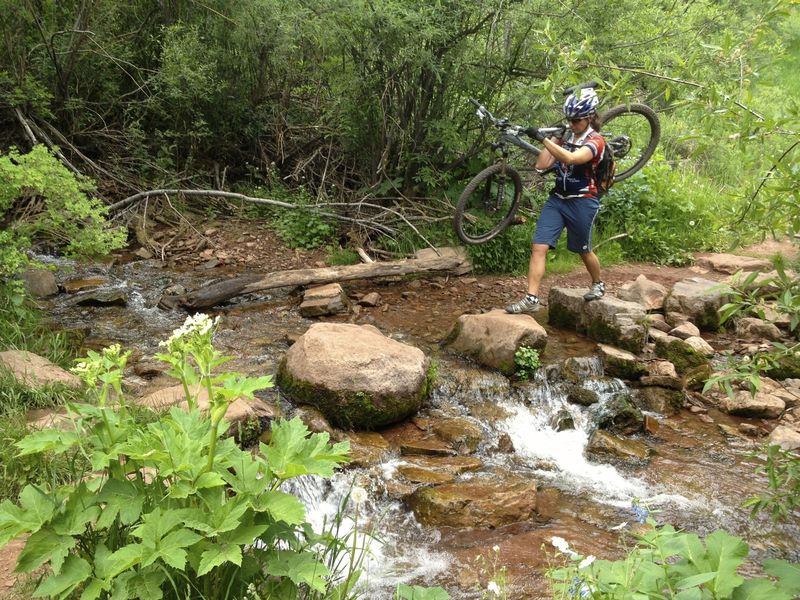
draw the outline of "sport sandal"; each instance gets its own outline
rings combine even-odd
[[[510,314],[533,313],[537,311],[542,307],[537,296],[532,294],[528,294],[524,298],[505,307],[505,311]]]

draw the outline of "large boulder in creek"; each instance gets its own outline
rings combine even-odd
[[[501,310],[495,310],[479,315],[467,314],[460,316],[443,343],[452,351],[472,358],[482,365],[499,370],[509,376],[515,372],[515,354],[522,345],[542,351],[547,344],[547,334],[544,328],[529,315],[525,314],[513,315]]]
[[[562,327],[572,327],[597,341],[613,345],[637,354],[643,349],[646,341],[646,312],[643,306],[635,302],[626,301],[609,295],[589,303],[583,299],[584,291],[570,288],[552,288],[548,296],[550,324]]]
[[[81,387],[82,383],[80,379],[47,359],[27,351],[17,350],[0,351],[0,366],[10,371],[16,380],[22,384],[34,389],[39,389],[49,385],[62,385],[77,389]]]
[[[684,405],[685,395],[682,390],[656,385],[648,385],[637,390],[637,397],[639,406],[647,410],[667,415],[672,415],[678,413]]]
[[[512,523],[530,520],[536,513],[537,490],[536,482],[531,479],[513,478],[500,480],[488,479],[473,479],[460,483],[453,483],[418,489],[406,500],[418,520],[423,525],[438,527],[445,526],[460,528],[492,528]]]
[[[726,287],[714,281],[699,277],[693,277],[676,283],[667,298],[664,307],[665,312],[678,312],[688,316],[690,320],[702,330],[714,331],[721,325],[718,310],[726,301]]]
[[[318,323],[311,326],[288,350],[278,369],[278,382],[283,392],[295,402],[314,406],[322,412],[331,424],[340,428],[369,430],[395,423],[415,413],[429,393],[428,360],[422,350],[386,337],[375,326],[331,323]]]

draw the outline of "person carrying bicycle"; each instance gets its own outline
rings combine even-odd
[[[562,231],[567,228],[567,249],[579,254],[591,278],[591,287],[584,297],[586,301],[600,299],[605,293],[605,285],[601,278],[601,269],[598,257],[592,250],[591,235],[594,220],[599,208],[599,198],[595,174],[605,146],[605,139],[597,132],[596,111],[599,99],[593,88],[585,88],[568,95],[562,110],[569,123],[569,133],[562,139],[548,138],[535,127],[525,130],[526,134],[542,142],[545,149],[539,154],[535,166],[539,171],[555,167],[556,183],[542,209],[533,238],[527,280],[527,293],[524,298],[507,306],[506,312],[514,314],[536,312],[540,307],[539,286],[545,271],[546,256],[549,249],[554,249]]]

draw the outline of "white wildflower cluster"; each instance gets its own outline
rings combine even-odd
[[[219,320],[219,317],[211,318],[207,315],[203,313],[199,313],[193,316],[189,316],[181,327],[174,330],[170,338],[165,341],[160,342],[160,346],[172,348],[174,344],[188,337],[195,335],[201,336],[206,334],[214,328],[215,328]]]
[[[487,587],[487,591],[491,593],[496,596],[500,596],[501,595],[501,591],[499,585],[494,581],[489,581]]]

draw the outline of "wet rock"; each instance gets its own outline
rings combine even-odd
[[[521,521],[526,521],[535,516],[537,493],[535,482],[527,479],[511,478],[500,481],[489,479],[475,479],[462,483],[454,483],[417,489],[406,501],[422,525],[438,527],[445,526],[459,528],[490,528]]]
[[[637,391],[637,397],[639,406],[647,410],[666,415],[670,415],[678,413],[683,406],[685,397],[683,392],[678,389],[654,386],[643,387]]]
[[[716,331],[720,325],[719,309],[726,300],[726,295],[719,283],[699,277],[694,277],[676,283],[665,301],[665,311],[679,312],[688,316],[690,320],[702,330]]]
[[[284,393],[297,402],[317,407],[335,427],[359,429],[373,429],[403,420],[416,412],[429,393],[428,360],[421,350],[386,337],[375,326],[328,323],[314,323],[288,350],[278,369],[278,381]]]
[[[670,330],[669,335],[685,340],[691,337],[698,336],[700,335],[700,330],[692,322],[685,322]]]
[[[348,432],[341,438],[350,441],[350,466],[359,467],[365,467],[377,464],[383,461],[390,449],[389,443],[381,434],[374,432]]]
[[[445,483],[449,483],[455,480],[455,475],[411,465],[400,465],[398,470],[402,476],[410,482],[415,483],[419,483],[429,485],[433,485]]]
[[[55,295],[59,292],[55,276],[52,271],[46,269],[30,268],[21,273],[20,277],[29,295],[35,298],[44,298]]]
[[[574,384],[579,384],[588,379],[596,377],[603,374],[597,370],[595,361],[589,357],[573,357],[565,359],[560,365],[552,365],[551,368],[555,367],[552,372],[547,371],[548,380],[553,381],[565,380]]]
[[[450,456],[455,456],[457,453],[451,446],[439,439],[429,437],[420,439],[402,441],[400,444],[400,451],[402,455]]]
[[[588,456],[602,459],[607,457],[629,461],[641,462],[648,459],[651,453],[651,449],[641,442],[633,440],[621,438],[599,429],[594,431],[590,437],[585,451]]]
[[[515,353],[522,346],[543,350],[547,342],[547,334],[543,327],[527,314],[516,315],[508,314],[501,310],[494,310],[485,314],[477,315],[466,314],[459,317],[444,342],[448,349],[456,353],[471,357],[482,365],[499,370],[508,375],[513,374],[515,370]]]
[[[304,294],[303,301],[299,309],[301,315],[305,317],[316,317],[326,315],[342,314],[349,312],[350,308],[349,301],[341,285],[337,283],[333,283],[325,285],[313,287],[306,290]]]
[[[553,287],[550,291],[548,298],[549,306],[549,320],[552,325],[564,327],[574,327],[577,331],[585,333],[593,340],[613,345],[635,353],[641,351],[646,341],[646,332],[645,323],[646,313],[644,307],[634,302],[628,302],[612,296],[606,296],[598,300],[587,302],[583,299],[584,290]]]
[[[502,432],[499,437],[495,448],[494,449],[496,452],[508,454],[515,452],[513,441],[508,433]]]
[[[756,425],[749,423],[742,422],[738,424],[739,431],[746,435],[750,437],[761,437],[767,433],[760,427]]]
[[[196,270],[201,271],[214,269],[222,263],[218,258],[212,258],[194,268]]]
[[[785,402],[781,399],[769,393],[762,390],[753,395],[748,391],[740,390],[734,394],[733,398],[726,396],[720,401],[720,409],[729,414],[740,416],[758,418],[766,418],[771,419],[778,418],[785,409]]]
[[[604,371],[609,376],[627,380],[635,380],[640,378],[647,370],[646,366],[638,359],[636,355],[624,350],[603,344],[598,344],[598,346],[604,367]]]
[[[696,263],[698,266],[710,269],[720,273],[728,274],[732,275],[740,271],[750,272],[757,271],[768,271],[772,269],[772,264],[769,260],[756,258],[723,253],[716,253],[705,256],[701,256],[697,258]]]
[[[626,283],[619,287],[616,295],[621,299],[627,301],[634,302],[641,305],[647,310],[659,310],[663,308],[665,298],[668,292],[667,288],[660,284],[649,280],[641,273],[635,281]]]
[[[77,293],[64,304],[70,305],[93,306],[123,306],[127,305],[128,297],[126,292],[122,289],[108,289],[99,288]]]
[[[482,431],[477,425],[465,419],[458,418],[454,419],[438,420],[433,423],[432,428],[435,434],[442,440],[457,450],[461,453],[471,453],[475,452],[482,439]]]
[[[421,483],[433,485],[453,482],[458,475],[467,471],[477,471],[483,464],[479,459],[460,456],[443,457],[419,456],[406,460],[406,464],[400,465],[397,469],[404,477],[413,483]]]
[[[795,450],[800,448],[800,432],[785,425],[778,425],[770,434],[768,438],[768,443],[771,445],[778,445],[785,450]]]
[[[564,390],[567,401],[574,404],[578,404],[584,406],[589,406],[599,402],[600,399],[598,393],[592,390],[573,384],[564,384]]]
[[[9,350],[0,353],[0,364],[11,372],[17,381],[33,389],[39,389],[49,385],[59,384],[72,388],[79,389],[82,385],[80,379],[47,359],[27,351],[19,350]]]
[[[592,406],[590,414],[597,428],[611,431],[615,433],[628,434],[641,431],[644,419],[640,409],[635,404],[628,393],[615,394],[607,403]]]
[[[550,424],[553,429],[558,432],[575,429],[574,418],[568,409],[562,408],[551,418]]]
[[[707,365],[708,361],[703,352],[696,350],[687,340],[683,340],[670,336],[661,339],[657,339],[655,349],[656,355],[662,358],[669,360],[675,367],[678,373],[685,373],[692,368]]]
[[[108,284],[109,280],[102,278],[84,278],[80,279],[74,279],[66,281],[62,284],[64,291],[71,294],[98,288]]]
[[[658,420],[650,415],[644,415],[644,421],[643,428],[645,432],[651,435],[657,435],[660,427]]]
[[[327,433],[333,437],[334,431],[323,414],[316,409],[310,406],[300,406],[295,409],[294,416],[298,416],[310,431],[316,433]]]
[[[684,342],[693,349],[704,356],[709,357],[713,356],[715,352],[712,346],[700,336],[692,336],[685,339]]]
[[[180,284],[173,284],[163,290],[163,296],[182,296],[187,294],[188,289],[187,291],[186,287]]]

